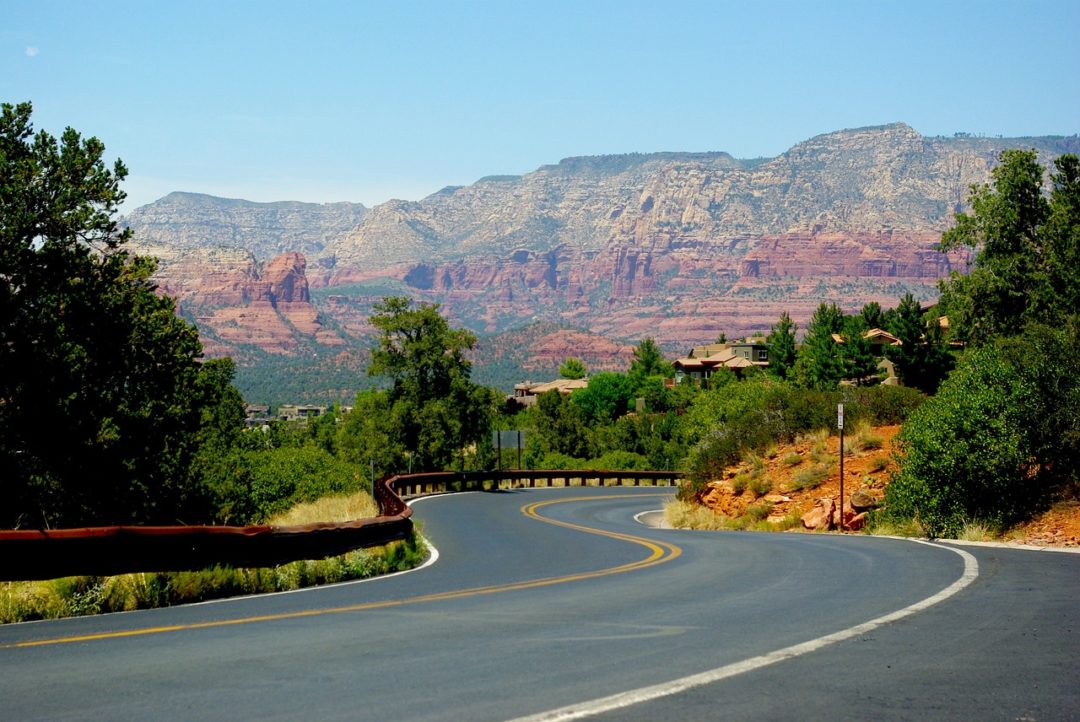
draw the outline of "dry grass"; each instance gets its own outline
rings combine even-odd
[[[672,528],[704,531],[747,530],[773,532],[786,531],[801,526],[801,515],[796,511],[788,514],[778,521],[768,521],[773,505],[767,502],[759,502],[748,507],[744,515],[736,517],[729,517],[698,505],[674,500],[664,506],[665,520]]]
[[[790,452],[781,457],[781,464],[786,467],[792,467],[800,465],[803,461],[803,456],[796,452]]]
[[[850,453],[859,453],[864,451],[877,450],[882,448],[884,444],[884,437],[874,431],[871,425],[866,422],[860,422],[853,427],[851,434],[845,438],[844,445],[845,452]]]
[[[729,528],[728,523],[728,517],[716,513],[706,507],[677,500],[673,500],[664,505],[664,517],[668,524],[674,528],[696,530],[715,531]]]
[[[979,522],[968,522],[957,537],[957,539],[963,541],[978,541],[982,542],[999,540],[999,535],[991,527]]]
[[[901,521],[889,521],[883,520],[872,515],[872,520],[871,525],[867,528],[867,532],[874,535],[922,538],[927,536],[926,531],[918,521],[914,519],[910,519]]]
[[[798,491],[815,488],[824,482],[829,477],[829,468],[824,464],[819,463],[811,467],[796,472],[792,478],[789,488],[793,491]]]
[[[797,435],[795,440],[795,444],[800,446],[806,444],[810,445],[825,444],[830,437],[831,433],[830,429],[826,428],[822,428],[815,431]]]
[[[312,502],[300,504],[268,520],[268,524],[274,526],[293,526],[317,523],[330,523],[350,521],[378,516],[378,509],[372,496],[366,492],[360,491],[353,494],[327,497]]]
[[[887,468],[890,462],[890,457],[886,454],[882,454],[870,460],[867,466],[867,471],[870,473],[876,473],[882,471]]]
[[[797,509],[790,512],[778,521],[764,521],[765,527],[757,530],[780,531],[786,531],[797,528],[802,530],[802,515]]]

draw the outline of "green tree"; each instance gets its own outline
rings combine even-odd
[[[1043,192],[1043,167],[1038,164],[1036,151],[1006,150],[1001,153],[1000,164],[992,170],[992,184],[972,188],[971,213],[957,213],[955,226],[943,234],[940,248],[945,251],[963,247],[977,251],[972,269],[966,276],[955,272],[941,282],[941,304],[950,319],[950,330],[958,337],[980,345],[997,337],[1017,334],[1029,321],[1057,324],[1074,315],[1080,304],[1080,287],[1076,271],[1080,250],[1080,176],[1076,155],[1064,155],[1055,162],[1057,172],[1051,175],[1053,186],[1049,199]]]
[[[583,361],[574,357],[567,357],[559,369],[559,374],[561,378],[572,380],[578,380],[587,377],[587,368]]]
[[[864,305],[860,312],[859,316],[866,330],[878,328],[885,328],[886,322],[885,314],[878,302],[873,301]]]
[[[409,450],[404,447],[394,427],[393,405],[387,392],[379,390],[366,390],[357,394],[352,411],[345,415],[336,442],[339,455],[344,459],[368,470],[372,461],[375,465],[375,476],[379,478],[410,469]]]
[[[631,380],[624,374],[613,372],[602,372],[590,377],[588,386],[575,392],[571,397],[571,401],[583,411],[586,420],[592,423],[609,423],[628,412],[634,398],[634,390]]]
[[[117,208],[126,195],[119,188],[128,171],[119,160],[109,169],[103,161],[104,144],[68,128],[58,140],[44,131],[33,133],[30,104],[3,104],[0,122],[0,463],[4,503],[3,526],[158,522],[170,524],[201,505],[190,471],[203,423],[199,357],[202,351],[195,328],[177,317],[172,299],[155,294],[154,260],[130,255],[123,247],[131,235],[116,222]]]
[[[972,350],[943,384],[937,394],[916,410],[897,437],[901,450],[899,469],[885,492],[889,517],[918,519],[932,536],[956,536],[969,521],[988,523],[1001,529],[1025,517],[1057,490],[1079,480],[1075,460],[1080,450],[1080,361],[1074,352],[1078,341],[1075,327],[1065,331],[1033,325],[1022,335]]]
[[[947,349],[940,326],[936,319],[925,319],[919,303],[912,294],[906,293],[897,307],[890,330],[900,341],[900,345],[885,348],[887,357],[894,362],[897,375],[903,384],[933,394],[952,366],[952,358]]]
[[[1074,155],[1063,155],[1055,161],[1055,172],[1051,176],[1053,187],[1050,200],[1050,214],[1041,230],[1045,241],[1047,274],[1056,312],[1045,320],[1052,323],[1056,321],[1055,315],[1074,317],[1080,307],[1080,257],[1080,160]]]
[[[796,382],[804,388],[823,390],[835,388],[846,372],[845,364],[838,344],[833,336],[842,334],[844,323],[844,315],[835,303],[827,304],[823,302],[817,308],[811,318],[805,338],[796,358],[795,369]]]
[[[851,381],[860,386],[874,385],[881,381],[881,373],[878,367],[878,359],[875,355],[872,345],[864,333],[868,330],[864,315],[844,317],[841,335],[843,340],[838,349],[843,368],[843,379]]]
[[[190,472],[191,486],[184,508],[193,515],[188,521],[226,521],[215,503],[223,497],[223,490],[233,485],[236,470],[232,456],[237,449],[245,446],[245,436],[263,435],[262,431],[254,430],[245,434],[245,412],[243,399],[232,383],[235,373],[235,363],[229,357],[205,361],[201,366],[196,381],[195,393],[201,417],[196,445],[197,451],[192,461]]]
[[[527,436],[528,455],[527,462],[532,468],[546,455],[554,453],[576,458],[587,458],[591,453],[585,416],[581,409],[567,396],[556,391],[549,391],[538,397],[536,406],[530,409],[528,413],[532,416],[532,428]]]
[[[769,356],[769,373],[778,379],[787,380],[793,376],[796,357],[796,334],[798,327],[792,320],[788,312],[784,310],[776,324],[771,327],[770,333],[766,339]]]
[[[662,350],[652,337],[648,337],[640,342],[634,349],[629,371],[629,375],[635,383],[639,383],[648,378],[657,376],[665,378],[673,377],[673,366],[665,357]]]
[[[369,376],[387,376],[393,382],[388,395],[392,428],[397,439],[412,455],[414,470],[449,469],[455,458],[461,459],[465,447],[480,441],[488,433],[496,403],[493,392],[470,381],[471,364],[463,355],[475,345],[475,336],[465,330],[451,329],[447,321],[438,312],[438,305],[420,304],[415,307],[407,297],[387,297],[375,305],[370,321],[379,332],[377,347],[372,352],[372,361],[368,369]]]

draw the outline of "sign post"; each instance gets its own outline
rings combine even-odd
[[[842,532],[845,528],[844,519],[844,408],[841,402],[837,408],[837,422],[839,433],[839,472],[840,476],[839,483],[839,494],[840,498],[839,507],[839,527]]]

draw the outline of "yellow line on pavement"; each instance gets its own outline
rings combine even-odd
[[[602,530],[552,519],[541,515],[537,510],[551,505],[586,501],[599,501],[617,498],[656,496],[665,496],[661,494],[622,495],[579,497],[551,500],[522,506],[521,512],[528,518],[587,533],[594,534],[643,546],[650,551],[648,556],[638,561],[603,569],[541,579],[438,593],[401,599],[266,615],[194,623],[141,628],[0,644],[0,649],[22,648],[74,643],[194,630],[349,613],[537,588],[613,575],[642,569],[673,560],[682,554],[678,546],[664,542],[655,542],[641,537]]]

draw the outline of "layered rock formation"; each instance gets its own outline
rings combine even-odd
[[[962,253],[944,257],[933,248],[975,183],[983,183],[1002,148],[1036,147],[1045,163],[1064,152],[1080,152],[1078,138],[925,138],[904,124],[841,131],[815,137],[770,160],[740,161],[724,153],[674,153],[572,158],[525,175],[486,178],[466,187],[448,188],[418,202],[392,201],[369,210],[349,204],[258,204],[177,193],[134,212],[129,219],[140,250],[162,257],[161,284],[192,309],[216,353],[251,343],[279,352],[297,352],[309,344],[367,344],[369,306],[384,293],[405,293],[442,304],[453,321],[484,333],[499,333],[538,321],[576,326],[617,340],[616,349],[649,335],[676,347],[766,329],[785,310],[803,327],[818,302],[834,300],[850,311],[871,300],[892,307],[906,290],[925,300],[934,297],[937,278],[968,264]],[[310,268],[294,257],[269,259],[284,251],[303,251]]]
[[[346,343],[338,334],[324,327],[317,310],[311,302],[304,255],[295,252],[283,253],[263,265],[247,252],[232,250],[205,249],[190,252],[169,267],[169,275],[162,277],[161,290],[177,299],[179,311],[192,317],[200,329],[207,356],[235,354],[239,347],[252,346],[271,353],[288,354],[298,352],[306,338],[322,346],[342,346]]]

